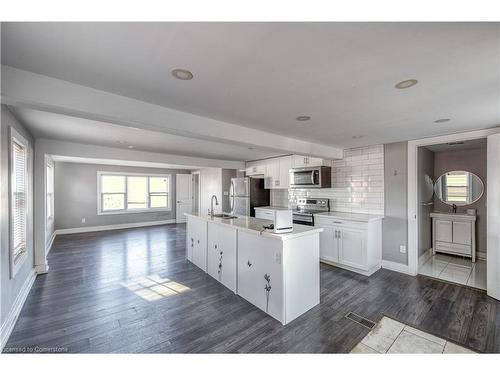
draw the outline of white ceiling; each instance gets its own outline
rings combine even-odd
[[[35,137],[54,139],[112,147],[125,148],[132,145],[134,150],[202,157],[223,160],[251,160],[278,155],[266,151],[254,149],[250,150],[246,147],[207,141],[202,140],[124,126],[57,114],[30,109],[10,107],[10,109],[21,122],[29,127]]]
[[[179,110],[295,138],[333,146],[347,147],[407,140],[500,125],[500,27],[497,23],[2,23],[2,64],[134,98]],[[193,81],[181,81],[171,78],[170,71],[174,68],[187,68],[195,74]],[[395,90],[394,83],[410,78],[419,79],[419,85],[406,90]],[[296,122],[295,117],[302,114],[313,116],[310,122]],[[434,124],[438,118],[452,118],[448,123]]]

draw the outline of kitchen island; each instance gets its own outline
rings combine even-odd
[[[276,234],[269,230],[263,230],[263,225],[270,224],[272,221],[250,217],[242,217],[227,219],[195,214],[187,214],[186,258],[240,296],[285,325],[318,304],[320,291],[319,282],[319,235],[324,229],[294,224],[292,233]]]

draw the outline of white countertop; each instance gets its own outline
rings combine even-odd
[[[276,206],[263,206],[259,207],[255,207],[255,209],[261,209],[278,210],[291,210],[291,208]]]
[[[380,220],[384,218],[384,215],[361,214],[357,213],[353,213],[334,211],[329,211],[331,212],[317,213],[314,214],[315,217],[323,217],[334,218],[342,220],[346,220],[362,222],[368,222],[376,220]]]
[[[477,219],[476,215],[470,215],[466,213],[462,213],[442,212],[430,212],[430,217],[439,217],[443,218],[443,217],[447,218],[452,217],[458,219],[463,219],[467,220],[474,221]]]
[[[274,233],[270,230],[266,230],[261,233],[263,226],[272,223],[272,221],[263,219],[258,219],[254,217],[240,216],[236,219],[224,219],[216,217],[212,218],[208,215],[193,214],[185,213],[185,216],[189,216],[202,219],[208,222],[212,222],[233,227],[239,230],[242,230],[266,237],[276,239],[287,240],[316,233],[323,232],[322,228],[315,227],[297,224],[293,224],[293,231],[288,233],[281,233],[283,234]]]

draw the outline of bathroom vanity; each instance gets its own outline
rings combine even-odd
[[[430,214],[432,221],[433,245],[433,253],[439,252],[463,256],[472,258],[472,262],[476,262],[476,216],[472,215],[452,213],[442,213],[434,212]]]

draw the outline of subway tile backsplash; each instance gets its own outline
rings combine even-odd
[[[332,161],[332,189],[301,189],[271,190],[271,205],[295,207],[297,197],[329,198],[331,211],[373,214],[384,214],[384,145],[372,146],[348,149],[344,150],[344,159]]]

